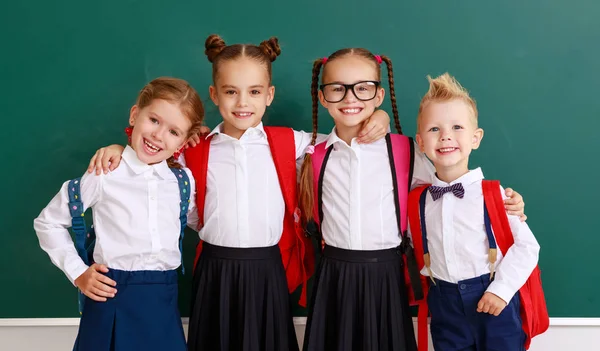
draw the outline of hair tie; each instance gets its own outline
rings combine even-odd
[[[380,55],[374,55],[375,58],[378,64],[381,64],[383,61]]]
[[[310,145],[308,146],[307,146],[306,150],[306,154],[314,154],[315,149],[314,145]]]
[[[327,57],[323,57],[322,59],[322,63],[323,65],[326,64],[326,63],[328,59]]]

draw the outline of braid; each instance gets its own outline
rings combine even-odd
[[[389,57],[382,55],[381,58],[386,64],[388,73],[388,79],[390,90],[390,96],[391,100],[395,126],[399,134],[403,134],[399,119],[399,117],[397,105],[394,85],[393,72],[393,68],[391,60]]]
[[[300,173],[300,181],[298,194],[299,206],[301,210],[301,214],[302,224],[305,225],[313,218],[314,196],[314,180],[312,156],[310,153],[306,153]],[[313,127],[311,145],[315,145],[317,136],[318,120],[318,86],[320,70],[323,65],[323,59],[318,59],[313,64],[311,89],[312,103],[312,115]]]
[[[314,145],[316,141],[318,126],[318,103],[319,105],[318,96],[318,87],[320,70],[323,65],[323,59],[318,59],[313,62],[312,79],[311,87],[312,105],[312,116],[313,128],[311,144]]]

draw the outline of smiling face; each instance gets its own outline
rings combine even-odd
[[[457,178],[468,172],[468,162],[471,151],[479,147],[483,134],[483,130],[477,127],[476,119],[470,106],[461,99],[453,99],[443,102],[432,101],[423,106],[419,119],[418,133],[415,137],[420,148],[434,164],[438,173],[451,174],[451,178]]]
[[[248,128],[255,127],[260,123],[267,107],[273,102],[275,88],[270,83],[269,73],[266,66],[251,58],[241,57],[241,58],[225,61],[220,64],[218,74],[215,80],[215,86],[211,86],[209,92],[212,100],[218,107],[223,120],[223,133],[238,139]]]
[[[149,105],[140,109],[136,104],[131,108],[129,124],[133,127],[133,132],[131,138],[131,146],[141,161],[147,164],[155,164],[167,159],[171,156],[184,145],[187,139],[192,123],[183,113],[179,105],[160,99],[154,99]]]
[[[341,101],[332,103],[327,101],[322,91],[319,91],[319,99],[321,103],[328,111],[334,120],[338,130],[341,128],[353,128],[359,126],[368,118],[372,115],[375,109],[381,105],[385,94],[383,88],[377,87],[373,99],[366,101],[360,101],[352,90],[348,90]],[[377,67],[371,62],[365,58],[355,55],[347,55],[333,59],[326,64],[323,73],[323,85],[332,83],[347,84],[353,84],[366,81],[379,81]],[[368,89],[368,86],[362,87],[359,85],[353,90],[360,90],[356,92],[361,95],[361,89]]]

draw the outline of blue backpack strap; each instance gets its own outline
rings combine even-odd
[[[70,181],[68,185],[69,208],[70,212],[72,225],[71,228],[75,235],[75,246],[79,255],[86,265],[90,266],[93,262],[93,252],[95,241],[95,234],[93,230],[93,224],[89,233],[87,229],[84,217],[84,205],[82,201],[80,188],[81,178],[77,178]],[[85,300],[85,296],[79,289],[78,294],[78,303],[80,315],[82,313]]]
[[[185,274],[185,269],[184,269],[182,248],[184,236],[184,230],[187,225],[187,211],[189,206],[190,200],[190,183],[189,178],[186,172],[182,169],[174,168],[170,168],[174,174],[178,182],[180,194],[180,221],[181,227],[179,243],[179,247],[181,255],[181,269],[183,274]]]
[[[69,206],[70,214],[72,218],[72,230],[75,234],[75,246],[80,257],[81,257],[85,264],[89,266],[91,262],[86,246],[87,229],[84,217],[84,206],[81,198],[80,183],[82,178],[77,178],[70,181],[68,185]]]

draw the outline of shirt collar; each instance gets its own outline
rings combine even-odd
[[[468,172],[462,176],[451,182],[447,183],[441,180],[435,175],[434,180],[432,185],[439,186],[447,186],[452,185],[458,183],[462,183],[463,187],[465,187],[474,183],[480,181],[484,178],[482,171],[480,167],[475,169]]]
[[[137,175],[141,174],[149,170],[149,169],[153,169],[160,177],[164,179],[168,179],[172,175],[172,171],[168,167],[166,160],[156,164],[150,165],[143,162],[138,158],[136,152],[130,147],[132,146],[127,145],[123,152],[122,157],[125,162],[133,172]]]
[[[257,134],[265,138],[266,138],[266,133],[262,122],[261,122],[255,127],[251,127],[246,130],[242,136],[242,137],[248,133],[248,134],[252,134],[254,130],[258,132]],[[208,138],[214,135],[221,135],[221,134],[225,136],[225,134],[223,134],[223,122],[222,122],[214,128],[206,137],[207,138]],[[230,138],[232,137],[226,136]]]

